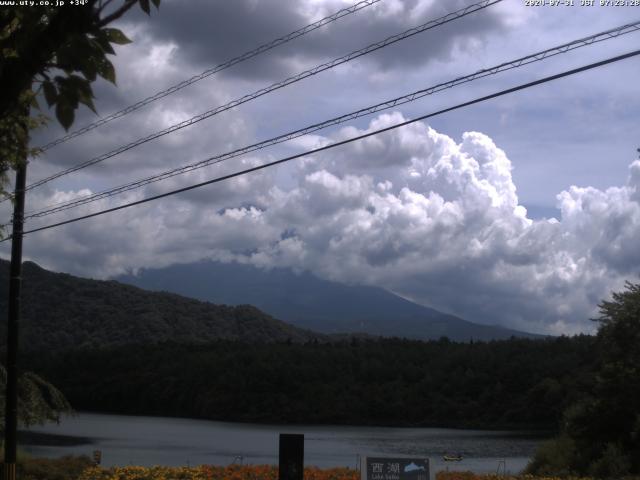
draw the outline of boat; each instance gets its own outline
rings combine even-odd
[[[443,460],[448,462],[455,461],[460,461],[464,458],[459,454],[445,454],[442,458],[444,459]]]

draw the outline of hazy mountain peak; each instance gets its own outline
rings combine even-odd
[[[321,279],[307,272],[297,273],[288,269],[277,268],[267,270],[244,264],[203,261],[197,263],[173,265],[165,268],[140,270],[138,274],[116,277],[119,281],[152,290],[167,291],[209,302],[233,305],[249,303],[277,318],[297,326],[325,333],[363,332],[374,335],[393,336],[420,339],[435,339],[445,336],[458,341],[503,339],[513,336],[522,337],[537,337],[535,335],[508,329],[498,326],[480,325],[412,302],[378,287],[362,286],[350,286]]]

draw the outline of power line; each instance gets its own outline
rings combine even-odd
[[[486,101],[495,98],[582,72],[639,55],[640,49],[580,67],[504,90],[450,107],[403,122],[354,137],[271,162],[219,177],[203,182],[178,189],[168,192],[82,216],[25,231],[23,233],[28,234],[49,229],[102,215],[149,202],[226,180],[290,161],[301,157],[317,153],[389,131],[420,121],[439,115]],[[12,237],[8,237],[0,241],[5,241]]]
[[[69,140],[88,132],[115,119],[122,117],[151,103],[167,96],[212,75],[288,42],[353,13],[377,3],[382,0],[363,0],[349,7],[345,8],[293,32],[259,46],[253,50],[246,52],[223,63],[215,66],[203,72],[133,104],[121,110],[111,114],[38,148],[43,152]]]
[[[179,123],[125,145],[99,156],[35,182],[27,186],[25,190],[30,190],[63,176],[93,165],[155,139],[189,126],[284,87],[372,52],[402,40],[486,8],[504,0],[483,0],[479,2],[407,30],[333,60],[317,66],[240,98]]]
[[[271,146],[335,125],[339,124],[413,101],[428,95],[491,75],[516,68],[585,46],[640,30],[640,20],[632,23],[621,26],[513,60],[461,77],[368,107],[318,123],[238,149],[222,154],[216,155],[196,163],[169,170],[164,172],[97,193],[76,198],[72,200],[57,203],[36,211],[28,212],[24,219],[43,217],[112,196],[214,164]]]

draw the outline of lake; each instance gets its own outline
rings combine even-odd
[[[407,456],[430,457],[433,471],[446,470],[468,470],[480,473],[503,471],[517,473],[524,467],[542,439],[534,434],[518,432],[417,428],[264,425],[229,423],[190,419],[81,413],[72,417],[64,417],[59,425],[53,424],[31,427],[20,443],[22,449],[35,456],[54,457],[70,454],[90,454],[95,450],[102,450],[102,465],[166,465],[171,466],[209,464],[227,465],[233,462],[248,464],[278,464],[278,433],[303,433],[305,437],[305,464],[322,467],[343,466],[355,468],[360,455],[379,456]],[[442,457],[446,452],[462,455],[463,460],[458,462],[443,462]]]

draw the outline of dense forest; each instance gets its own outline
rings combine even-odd
[[[251,344],[225,341],[193,345],[166,343],[160,345],[128,346],[91,350],[27,354],[22,361],[24,366],[42,375],[63,391],[76,409],[117,413],[180,416],[232,421],[427,426],[555,429],[564,409],[583,396],[593,385],[595,338],[587,336],[538,340],[515,339],[485,343],[452,343],[447,340],[424,342],[393,339],[366,340],[358,339],[334,343],[293,343]]]

